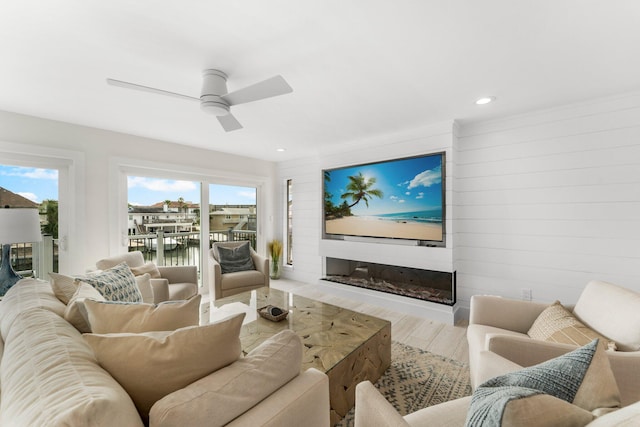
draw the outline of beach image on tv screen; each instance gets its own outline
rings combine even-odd
[[[428,241],[443,241],[443,153],[437,154],[334,169],[324,171],[324,199],[325,233],[335,235],[395,238]]]

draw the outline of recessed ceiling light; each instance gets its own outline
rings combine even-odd
[[[485,105],[490,103],[494,101],[496,98],[492,96],[488,96],[490,97],[483,97],[476,100],[475,103],[478,105]]]
[[[287,150],[284,148],[277,148],[276,151],[279,152],[284,152]]]

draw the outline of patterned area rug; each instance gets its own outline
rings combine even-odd
[[[466,396],[471,395],[468,364],[460,362],[400,343],[393,341],[392,346],[392,360],[391,365],[375,385],[390,403],[403,415],[409,414],[425,407]],[[341,427],[353,427],[354,409],[352,409],[343,420],[335,425]]]

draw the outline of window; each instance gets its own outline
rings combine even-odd
[[[246,187],[231,185],[209,184],[209,222],[210,238],[212,242],[220,241],[249,240],[252,246],[256,250],[257,236],[257,189],[253,187]]]
[[[34,271],[37,277],[46,278],[48,273],[58,271],[58,186],[58,170],[8,165],[0,165],[0,208],[7,206],[13,208],[31,208],[38,209],[40,218],[41,228],[44,235],[43,242],[38,244],[26,243],[13,244],[12,249],[12,265],[14,270],[22,274],[26,272]]]
[[[293,225],[292,221],[293,217],[292,204],[292,179],[288,179],[286,183],[287,195],[287,207],[286,230],[287,235],[286,238],[286,263],[289,265],[293,265]]]
[[[128,195],[128,251],[142,251],[146,260],[152,261],[159,265],[197,265],[200,272],[200,182],[175,180],[129,175],[127,179]]]

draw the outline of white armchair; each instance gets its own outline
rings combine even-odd
[[[212,302],[217,299],[247,291],[269,286],[269,267],[267,258],[258,254],[253,248],[250,248],[250,253],[256,270],[232,272],[223,274],[219,260],[218,247],[231,248],[235,248],[246,242],[242,241],[237,242],[215,242],[210,250],[208,255],[210,297]]]
[[[188,265],[186,266],[156,266],[160,277],[150,279],[153,295],[153,300],[155,304],[169,300],[185,300],[190,298],[198,293],[198,289],[197,266]],[[133,270],[144,268],[149,263],[145,263],[142,252],[138,251],[134,251],[102,259],[96,263],[96,268],[103,270],[107,269],[124,262]]]
[[[576,348],[575,345],[536,340],[529,337],[527,333],[537,318],[550,304],[516,300],[494,296],[484,296],[476,295],[471,298],[471,308],[469,326],[467,330],[472,387],[477,387],[480,382],[476,376],[479,364],[478,355],[486,349],[522,366],[531,366],[559,356]],[[640,401],[640,318],[640,293],[612,284],[595,280],[588,283],[576,304],[566,306],[583,324],[617,343],[618,351],[606,352],[619,387],[623,406]]]

